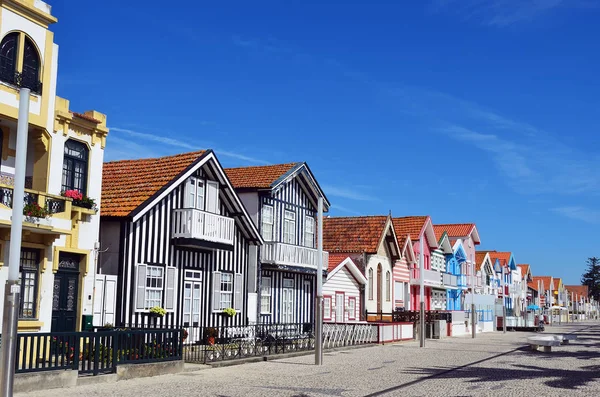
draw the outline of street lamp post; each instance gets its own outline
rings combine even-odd
[[[17,338],[18,313],[20,304],[19,264],[20,260],[23,218],[27,147],[30,89],[21,87],[20,92],[15,159],[15,170],[12,209],[12,218],[10,234],[9,255],[8,276],[5,287],[0,366],[0,396],[5,397],[12,397],[13,391]]]
[[[323,353],[323,197],[318,197],[318,235],[317,248],[318,252],[316,284],[317,284],[317,289],[315,307],[316,311],[315,322],[315,365],[322,365]]]

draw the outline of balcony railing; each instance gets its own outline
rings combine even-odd
[[[25,189],[24,201],[24,205],[31,205],[35,203],[39,204],[39,206],[47,211],[50,216],[56,214],[65,212],[66,204],[67,200],[63,197],[32,191],[34,190]],[[9,186],[0,185],[0,204],[1,204],[9,208],[13,208],[14,193],[13,188]]]
[[[317,269],[318,250],[306,247],[276,242],[266,242],[261,248],[261,262],[266,263],[307,267]],[[325,251],[323,253],[323,263],[325,268],[328,261],[329,253]]]
[[[436,270],[424,269],[423,271],[424,281],[424,285],[431,286],[442,286],[442,277],[441,272]],[[420,268],[412,268],[410,274],[410,283],[415,285],[420,283]]]
[[[463,274],[457,276],[457,287],[462,288],[466,288],[468,287],[467,280],[467,276]]]
[[[196,209],[175,209],[173,213],[173,238],[187,238],[227,244],[233,244],[235,227],[234,226],[234,219]]]
[[[443,284],[445,287],[452,288],[456,288],[457,286],[457,276],[452,274],[447,273],[443,273],[442,275],[443,279]]]

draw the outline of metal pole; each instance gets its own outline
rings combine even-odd
[[[506,333],[506,290],[505,275],[505,271],[504,267],[501,267],[501,274],[502,294],[502,304],[503,324],[503,333]]]
[[[476,338],[476,323],[475,300],[475,266],[473,261],[472,261],[467,265],[470,267],[471,271],[472,296],[471,311],[471,319],[472,325],[471,330],[472,334],[472,338]]]
[[[420,240],[419,264],[419,268],[420,274],[419,273],[420,289],[420,343],[420,347],[425,347],[425,313],[424,290],[424,242],[425,236],[423,235]]]
[[[28,125],[30,90],[21,87],[18,116],[15,161],[15,171],[12,210],[12,220],[10,236],[8,276],[5,288],[0,365],[0,396],[5,397],[12,397],[13,391],[17,336],[18,315],[20,302],[19,264],[20,260],[24,203],[25,191],[24,193],[28,132]]]
[[[322,365],[323,353],[323,284],[323,215],[323,198],[319,196],[318,203],[318,243],[317,247],[318,251],[318,261],[316,282],[317,284],[316,305],[316,316],[315,339],[315,365]]]

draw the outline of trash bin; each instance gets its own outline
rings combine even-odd
[[[93,329],[93,316],[84,314],[83,316],[82,314],[82,327],[81,327],[83,331],[92,331]]]

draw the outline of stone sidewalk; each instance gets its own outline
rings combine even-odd
[[[87,396],[207,396],[231,397],[272,396],[309,397],[334,396],[531,396],[600,395],[600,325],[596,323],[578,323],[546,328],[546,334],[575,332],[579,338],[570,345],[556,347],[552,353],[532,352],[525,348],[526,338],[530,333],[513,332],[480,334],[476,339],[465,337],[450,338],[437,341],[427,340],[425,348],[420,348],[416,341],[328,353],[324,355],[324,365],[316,368],[313,355],[170,375],[78,387],[69,389],[59,389],[14,395],[19,397],[50,396],[72,397]]]

